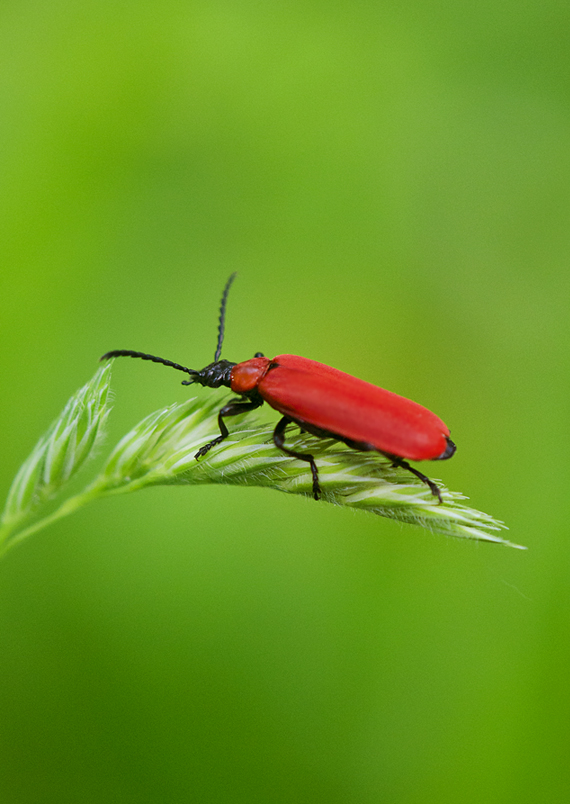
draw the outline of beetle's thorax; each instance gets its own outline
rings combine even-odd
[[[193,377],[193,382],[198,383],[204,386],[212,388],[217,388],[221,386],[231,387],[231,373],[233,368],[236,364],[226,360],[220,360],[212,363],[204,368]]]
[[[231,389],[236,393],[244,395],[250,394],[254,392],[262,378],[264,377],[268,370],[272,361],[265,357],[256,357],[249,360],[234,365],[231,371]]]

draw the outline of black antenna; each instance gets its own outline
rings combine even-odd
[[[214,358],[214,362],[218,361],[220,357],[224,335],[225,323],[225,317],[227,297],[231,286],[236,276],[237,272],[233,272],[230,276],[226,284],[222,295],[218,331],[218,337],[217,346]]]
[[[121,356],[124,356],[143,359],[162,364],[187,373],[191,375],[199,374],[198,371],[182,366],[174,362],[155,356],[140,352],[128,350],[115,350],[104,354],[100,359],[101,361]]]

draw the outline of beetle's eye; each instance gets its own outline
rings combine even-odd
[[[266,356],[263,353],[259,352],[258,352],[253,356],[256,358],[262,358]]]

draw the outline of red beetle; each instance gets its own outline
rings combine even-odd
[[[311,464],[313,496],[318,500],[321,494],[316,463],[312,455],[298,452],[285,447],[285,430],[288,424],[295,423],[303,430],[319,437],[336,439],[359,451],[377,451],[391,459],[394,465],[406,468],[428,485],[434,495],[442,502],[440,490],[435,483],[407,463],[407,459],[416,461],[449,459],[457,449],[449,437],[449,430],[442,420],[429,410],[410,400],[318,362],[292,355],[280,355],[270,360],[258,352],[252,359],[237,364],[219,359],[224,335],[226,302],[230,287],[235,277],[235,273],[230,276],[222,295],[217,346],[213,363],[198,371],[149,354],[127,350],[117,350],[106,353],[101,360],[122,356],[134,357],[159,363],[187,373],[192,377],[181,384],[188,385],[196,383],[213,388],[226,386],[239,395],[239,399],[231,400],[219,411],[218,420],[221,435],[204,445],[195,455],[197,460],[230,435],[223,419],[258,408],[264,401],[283,415],[272,434],[275,445],[285,453]]]

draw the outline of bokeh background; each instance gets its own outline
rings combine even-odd
[[[570,279],[570,23],[568,6],[557,2],[290,2],[37,2],[21,0],[0,7],[1,155],[1,497],[21,462],[73,392],[90,378],[103,351],[118,347],[146,350],[198,368],[213,359],[218,299],[229,272],[239,270],[229,304],[225,356],[237,362],[255,353],[297,353],[333,365],[426,404],[448,422],[459,448],[454,460],[428,468],[478,507],[508,522],[512,540],[529,546],[528,552],[446,539],[418,529],[265,490],[216,487],[157,489],[100,503],[26,541],[0,564],[0,799],[6,804],[171,802],[276,803],[568,802],[570,795],[568,366]],[[175,373],[146,363],[118,361],[114,371],[115,402],[107,448],[145,414],[188,395]]]

